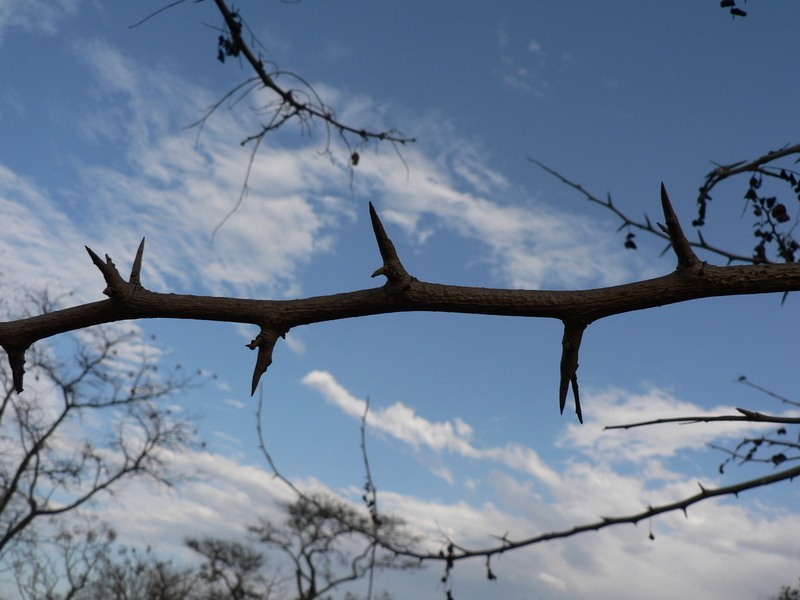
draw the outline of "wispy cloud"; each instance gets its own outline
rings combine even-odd
[[[667,469],[659,459],[697,446],[681,433],[666,435],[649,446],[640,439],[626,455],[631,439],[613,439],[616,432],[599,433],[590,413],[583,428],[592,432],[579,437],[570,424],[562,438],[587,453],[586,459],[575,456],[559,471],[550,468],[530,449],[523,446],[481,449],[476,446],[473,429],[463,421],[433,423],[416,414],[414,410],[400,403],[368,413],[367,422],[374,429],[406,443],[463,458],[488,460],[512,469],[506,472],[493,471],[488,478],[503,506],[491,504],[476,507],[464,502],[450,504],[381,490],[382,507],[397,510],[434,539],[453,540],[467,548],[497,544],[495,536],[510,532],[511,540],[598,520],[601,515],[622,515],[641,511],[649,504],[666,503],[696,493],[696,478]],[[726,593],[737,595],[744,588],[756,596],[770,578],[752,581],[753,565],[758,564],[778,575],[777,564],[791,565],[794,553],[791,535],[779,528],[800,525],[800,517],[756,503],[754,511],[745,504],[711,501],[689,508],[688,519],[681,513],[663,515],[648,525],[649,530],[625,526],[606,530],[596,536],[580,536],[555,545],[547,543],[512,555],[503,568],[525,578],[527,589],[566,590],[574,598],[619,598],[619,577],[625,578],[632,597],[674,598],[675,589],[664,590],[671,573],[691,569],[689,565],[701,563],[715,572],[737,572],[734,563],[748,570],[749,575],[736,578],[736,585],[726,579]],[[624,419],[672,411],[694,411],[695,407],[656,390],[639,396],[616,391],[590,399],[606,417],[616,408]],[[360,418],[367,405],[349,394],[329,373],[313,371],[302,381],[322,393],[327,401],[355,418]],[[716,596],[720,590],[706,574],[680,582],[681,593]],[[545,500],[531,484],[530,475],[548,486],[552,498]],[[613,465],[623,454],[627,460],[639,460],[639,466],[617,471]],[[738,427],[715,429],[714,437],[739,433]],[[654,532],[655,541],[649,540],[648,532]],[[599,443],[604,436],[614,441]]]
[[[591,402],[587,402],[584,426],[567,425],[560,440],[559,445],[579,450],[588,456],[602,456],[606,460],[636,462],[640,463],[655,458],[666,458],[674,456],[680,451],[701,449],[713,440],[738,438],[748,432],[762,430],[775,425],[738,422],[717,422],[689,425],[668,424],[634,428],[626,430],[604,430],[604,426],[642,422],[655,419],[693,416],[697,417],[738,414],[733,406],[722,406],[706,409],[679,399],[663,391],[654,389],[644,393],[630,393],[616,388],[602,393],[592,394]]]
[[[77,43],[76,53],[91,72],[96,94],[75,123],[86,139],[116,146],[127,162],[123,168],[91,163],[79,166],[83,185],[66,193],[67,198],[80,197],[82,205],[80,224],[60,209],[62,199],[5,168],[0,172],[3,218],[20,222],[15,239],[5,236],[1,250],[14,257],[18,270],[64,281],[81,281],[93,270],[80,249],[85,242],[125,265],[143,236],[148,238],[142,280],[153,289],[181,292],[194,290],[237,295],[295,296],[302,293],[298,272],[317,255],[334,249],[341,226],[357,218],[348,173],[320,153],[317,139],[290,149],[276,144],[262,147],[254,159],[247,197],[211,242],[211,232],[234,205],[244,180],[249,151],[238,143],[253,131],[245,111],[218,111],[206,124],[200,136],[182,129],[215,100],[211,93],[162,70],[148,68],[125,57],[103,41]],[[355,194],[376,197],[385,220],[399,224],[418,245],[437,231],[447,231],[485,245],[484,257],[502,282],[515,287],[570,287],[616,283],[630,279],[637,263],[588,219],[551,209],[538,202],[512,203],[508,199],[525,192],[513,189],[503,175],[492,169],[482,151],[442,126],[431,127],[425,118],[412,126],[427,129],[428,144],[403,149],[404,164],[391,151],[369,156],[356,170]],[[318,92],[338,105],[343,118],[384,128],[387,110],[367,97],[352,96],[320,84]],[[57,270],[46,254],[62,258]]]
[[[4,0],[0,5],[0,44],[2,44],[5,32],[10,29],[17,28],[27,32],[42,32],[48,34],[53,34],[57,31],[60,24],[67,16],[76,12],[80,0]]]
[[[417,152],[403,153],[409,168],[409,174],[389,156],[376,158],[366,162],[359,174],[369,178],[361,181],[367,191],[380,199],[381,214],[389,221],[397,224],[421,244],[439,228],[482,244],[486,250],[483,258],[492,266],[500,280],[514,287],[524,288],[559,287],[580,287],[590,285],[610,285],[628,280],[643,267],[629,253],[625,255],[610,234],[600,231],[595,220],[555,210],[540,202],[513,203],[489,198],[508,198],[525,192],[512,189],[501,175],[487,166],[488,159],[474,149],[469,152],[454,150],[432,158]]]
[[[414,410],[401,403],[397,403],[391,406],[377,410],[369,409],[366,419],[368,425],[376,430],[389,435],[416,448],[424,447],[437,452],[447,451],[465,458],[493,461],[535,477],[550,485],[556,485],[560,477],[545,465],[534,450],[511,442],[505,446],[485,449],[478,448],[471,443],[473,428],[459,418],[445,422],[432,422],[416,414]],[[336,406],[352,417],[361,418],[367,409],[366,402],[354,397],[327,372],[313,371],[304,377],[302,383],[320,392],[328,402]]]
[[[504,593],[567,593],[570,598],[600,600],[646,597],[662,600],[699,593],[703,597],[755,597],[796,566],[796,531],[800,524],[800,516],[742,499],[738,502],[709,501],[690,508],[686,517],[681,513],[663,515],[640,527],[623,526],[509,553],[490,565],[501,581]],[[497,501],[476,505],[465,501],[447,502],[397,490],[379,490],[380,509],[402,516],[423,539],[422,544],[434,553],[451,541],[469,549],[498,545],[498,535],[515,540],[598,520],[601,514],[619,515],[696,492],[694,478],[673,474],[666,479],[644,460],[641,469],[615,471],[611,461],[573,459],[559,472],[546,466],[531,450],[523,447],[478,448],[473,428],[462,420],[433,423],[399,403],[366,414],[369,427],[411,446],[422,447],[457,459],[484,460],[508,467],[508,471],[492,470],[486,482],[495,490]],[[289,489],[264,469],[205,451],[163,455],[175,472],[197,475],[171,490],[141,481],[130,484],[104,505],[101,517],[113,524],[127,543],[149,544],[166,553],[183,553],[182,540],[188,535],[245,538],[245,526],[260,518],[282,519],[277,503],[293,499]],[[303,382],[322,393],[328,402],[354,418],[361,419],[367,403],[352,396],[330,374],[318,371],[310,373]],[[492,594],[483,573],[472,565],[457,563],[453,576],[460,596],[478,599]],[[325,491],[358,503],[361,487],[332,490],[316,480],[295,480],[299,489]],[[660,410],[668,406],[680,411],[691,407],[663,393],[651,392],[648,396]],[[625,403],[622,391],[603,410],[622,404],[622,411],[641,413],[644,395]],[[532,484],[533,479],[546,483],[553,495],[545,499]],[[454,478],[448,467],[436,467],[436,475],[447,480]],[[433,591],[438,574],[425,579]],[[686,443],[678,436],[672,444],[680,448]],[[692,566],[703,564],[702,573]],[[674,572],[686,573],[675,580]]]

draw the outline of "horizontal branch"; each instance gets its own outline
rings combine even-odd
[[[555,539],[562,539],[590,531],[598,531],[607,527],[623,524],[636,524],[640,521],[661,514],[682,510],[686,516],[689,506],[714,497],[729,495],[737,496],[740,492],[769,485],[800,476],[800,465],[771,475],[749,480],[732,485],[708,490],[699,484],[701,492],[675,502],[658,506],[648,506],[645,511],[621,517],[603,517],[598,521],[573,527],[565,530],[555,531],[524,539],[513,541],[503,536],[501,545],[477,550],[469,550],[449,542],[451,550],[448,554],[440,553],[422,553],[399,549],[398,553],[421,560],[445,560],[449,562],[482,556],[489,557],[520,548]]]
[[[25,352],[34,342],[58,334],[100,324],[132,319],[165,318],[247,323],[259,326],[263,334],[248,346],[259,349],[259,358],[253,381],[254,386],[271,361],[272,349],[277,338],[297,326],[341,319],[400,312],[424,311],[559,319],[565,323],[561,372],[560,404],[565,400],[568,386],[572,384],[578,416],[580,408],[577,392],[577,357],[582,332],[587,325],[603,317],[702,298],[793,291],[800,290],[800,267],[799,263],[714,266],[693,259],[664,192],[662,199],[679,265],[673,273],[645,281],[596,289],[571,291],[521,290],[456,286],[419,281],[405,271],[375,211],[371,209],[371,219],[384,265],[374,273],[387,276],[387,283],[382,287],[337,294],[289,300],[263,300],[159,293],[148,290],[140,282],[143,245],[138,249],[129,281],[124,280],[108,255],[104,260],[86,248],[104,278],[109,299],[19,320],[0,323],[0,343],[8,355],[17,391],[21,391]]]
[[[736,408],[742,415],[693,416],[685,417],[662,418],[639,422],[626,424],[606,426],[604,430],[619,429],[627,429],[658,424],[671,423],[677,423],[686,424],[706,422],[724,421],[728,422],[735,421],[792,424],[800,424],[800,417],[785,417],[773,415],[769,415],[741,408]]]

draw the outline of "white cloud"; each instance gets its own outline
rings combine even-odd
[[[233,207],[244,180],[249,151],[238,146],[249,130],[236,114],[220,111],[206,126],[195,149],[195,133],[182,131],[183,126],[196,119],[204,102],[211,103],[208,93],[163,72],[148,69],[127,59],[106,44],[97,42],[79,44],[77,53],[92,69],[100,103],[89,108],[80,128],[97,139],[120,146],[128,160],[127,169],[114,169],[94,164],[80,166],[85,188],[71,193],[81,197],[82,206],[79,223],[62,211],[58,202],[32,182],[0,166],[0,195],[4,222],[15,225],[0,243],[6,276],[24,274],[28,282],[56,280],[73,287],[84,283],[94,269],[80,246],[87,244],[100,254],[107,253],[122,267],[132,258],[141,237],[147,237],[142,283],[156,290],[183,291],[198,288],[218,293],[295,295],[300,292],[296,270],[316,253],[328,251],[333,241],[330,233],[342,219],[354,218],[348,192],[333,196],[326,191],[328,180],[339,181],[342,190],[347,190],[347,177],[310,145],[297,151],[265,146],[256,156],[250,180],[252,191],[211,243],[212,230]],[[103,290],[96,274],[92,275],[97,291]]]
[[[91,240],[81,239],[75,225],[32,180],[18,175],[0,163],[0,217],[5,225],[4,233],[0,240],[0,257],[2,261],[4,282],[13,285],[25,284],[28,289],[42,289],[53,285],[53,281],[62,281],[62,287],[55,290],[56,294],[72,289],[90,289],[93,282],[95,292],[91,295],[93,300],[103,299],[101,292],[105,286],[101,276],[83,249],[81,242],[91,244]],[[71,247],[75,252],[64,251]]]
[[[800,516],[742,502],[711,501],[691,507],[686,518],[681,513],[662,515],[637,527],[626,525],[562,540],[552,541],[492,558],[491,567],[499,582],[486,582],[482,561],[457,562],[452,573],[455,594],[468,600],[503,595],[511,597],[561,592],[574,599],[610,600],[646,597],[661,600],[684,597],[754,597],[774,589],[796,566],[796,532],[800,524]],[[687,480],[645,492],[640,472],[624,475],[586,463],[578,471],[571,465],[557,480],[558,495],[549,501],[534,492],[530,482],[495,471],[490,478],[502,504],[472,505],[464,501],[448,502],[381,489],[379,495],[380,509],[401,515],[424,538],[423,545],[435,553],[451,541],[466,549],[497,546],[499,535],[517,540],[597,519],[604,508],[641,508],[641,495],[678,497],[693,492],[694,483]],[[287,487],[265,470],[206,452],[189,452],[170,456],[171,466],[179,472],[200,474],[172,491],[140,482],[126,486],[100,515],[120,531],[122,541],[151,545],[163,553],[181,553],[185,536],[244,537],[244,526],[260,518],[281,519],[276,503],[293,498]],[[437,597],[436,581],[443,565],[437,564],[421,577],[429,582],[420,597]],[[295,481],[302,488],[337,493],[314,481]],[[358,486],[338,492],[346,498],[358,499],[363,490]],[[354,412],[360,406],[343,396],[339,399]],[[647,538],[651,529],[656,540]]]
[[[391,406],[377,410],[370,408],[366,420],[368,425],[376,430],[387,434],[416,448],[425,447],[437,452],[446,451],[467,458],[495,461],[544,481],[550,485],[557,483],[558,475],[546,466],[534,450],[511,442],[504,447],[480,449],[469,443],[473,433],[473,428],[457,417],[454,422],[434,423],[415,414],[414,410],[401,403],[397,403]],[[327,401],[343,410],[346,414],[361,419],[367,407],[366,402],[354,397],[327,372],[314,370],[303,378],[302,383],[319,391]]]
[[[358,183],[367,193],[380,198],[379,209],[383,219],[400,227],[420,244],[438,228],[447,229],[466,239],[474,240],[487,248],[482,258],[491,264],[502,281],[519,288],[564,287],[571,288],[592,285],[611,285],[631,279],[643,266],[629,254],[625,254],[611,235],[601,232],[595,220],[554,210],[541,203],[514,204],[487,199],[493,197],[506,198],[521,192],[513,191],[505,178],[487,166],[488,160],[476,150],[446,152],[433,159],[413,150],[403,153],[409,172],[391,156],[374,157],[360,166]]]
[[[286,344],[291,350],[297,354],[304,354],[306,349],[305,345],[301,339],[298,336],[291,333],[287,333],[285,337]]]
[[[660,390],[652,390],[643,394],[630,393],[616,388],[603,393],[591,395],[591,400],[586,402],[585,421],[583,426],[568,424],[559,445],[581,450],[586,456],[604,456],[607,460],[641,462],[656,457],[673,457],[679,451],[700,449],[713,440],[740,437],[746,432],[775,426],[768,424],[758,425],[742,422],[716,422],[681,425],[676,423],[626,429],[604,430],[605,426],[642,422],[656,419],[692,416],[738,415],[734,407],[723,406],[707,409],[680,400]]]
[[[52,35],[58,31],[59,24],[68,16],[76,11],[79,1],[75,0],[3,0],[0,4],[0,45],[7,29],[18,28],[26,32],[41,32]]]
[[[96,93],[78,126],[87,138],[119,147],[128,162],[124,168],[87,164],[79,167],[85,184],[69,193],[82,199],[81,220],[76,222],[59,208],[61,201],[5,168],[0,173],[4,219],[18,223],[13,235],[4,237],[0,251],[15,262],[5,270],[29,273],[35,278],[82,283],[93,269],[80,248],[84,242],[123,265],[129,262],[142,236],[147,238],[143,275],[144,285],[160,291],[210,291],[215,294],[293,296],[302,294],[297,272],[316,255],[333,249],[339,227],[357,217],[347,174],[320,153],[317,139],[299,148],[286,149],[274,144],[261,147],[254,160],[247,197],[211,242],[212,230],[234,206],[244,179],[250,152],[238,144],[255,126],[244,111],[219,110],[205,125],[196,147],[195,133],[181,130],[214,101],[210,93],[161,70],[145,68],[101,41],[76,44],[76,53],[92,72]],[[590,220],[553,210],[540,203],[514,204],[487,199],[517,195],[503,175],[491,169],[476,146],[456,138],[445,126],[428,129],[433,145],[426,149],[412,146],[402,149],[409,171],[392,152],[382,152],[361,162],[355,178],[356,193],[378,197],[382,217],[401,226],[419,245],[441,228],[485,245],[484,256],[504,283],[525,288],[601,285],[630,280],[638,264]],[[365,97],[353,97],[322,85],[317,89],[326,100],[340,103],[342,118],[383,129],[388,109]],[[52,256],[60,256],[61,264],[55,268]]]

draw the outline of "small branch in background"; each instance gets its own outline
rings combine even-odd
[[[702,249],[728,259],[728,263],[739,262],[757,264],[768,264],[772,262],[794,262],[800,249],[800,243],[794,239],[793,232],[799,223],[798,216],[790,217],[786,202],[780,202],[776,196],[762,193],[761,188],[765,178],[785,183],[791,190],[790,194],[800,200],[800,172],[785,164],[775,164],[781,159],[798,156],[794,163],[800,162],[800,143],[767,153],[752,161],[740,161],[726,165],[719,165],[706,175],[704,183],[699,189],[697,201],[698,213],[692,224],[696,228],[697,240],[688,242],[691,247]],[[699,229],[705,225],[708,204],[712,199],[711,192],[720,183],[732,176],[750,174],[744,198],[754,217],[754,234],[758,240],[750,257],[708,244]],[[644,231],[662,239],[669,240],[669,235],[654,227],[646,213],[643,221],[634,220],[617,208],[608,194],[605,201],[590,193],[579,184],[572,181],[537,160],[528,158],[532,162],[567,185],[583,194],[586,199],[611,211],[622,222],[618,230],[626,229],[625,248],[637,249],[634,230]]]
[[[800,199],[800,173],[786,164],[782,166],[775,163],[781,159],[800,155],[800,143],[775,151],[771,151],[751,161],[740,161],[726,165],[719,165],[705,176],[704,184],[700,187],[697,200],[698,210],[697,218],[691,223],[698,228],[705,225],[708,203],[712,201],[711,191],[721,182],[738,175],[751,174],[744,197],[754,216],[754,234],[759,240],[753,250],[753,262],[767,263],[772,261],[767,254],[768,247],[773,246],[778,259],[787,262],[794,262],[796,252],[800,249],[800,245],[793,237],[792,233],[797,224],[797,220],[792,224],[785,204],[778,201],[776,196],[766,195],[760,190],[765,178],[784,182],[791,190],[791,194]]]
[[[365,478],[364,491],[362,499],[370,515],[373,527],[373,540],[377,539],[379,529],[381,524],[381,520],[379,514],[377,500],[377,490],[374,485],[370,468],[366,444],[366,432],[367,418],[369,414],[369,396],[365,401],[365,406],[360,425],[361,444],[362,458],[365,470]],[[368,570],[368,583],[367,600],[371,600],[372,596],[376,559],[377,545],[374,541],[371,545],[370,558]]]
[[[800,465],[771,475],[756,478],[728,486],[708,489],[699,484],[701,492],[675,502],[657,506],[648,506],[645,510],[638,513],[617,517],[602,517],[597,521],[565,530],[555,531],[516,541],[503,536],[501,545],[482,549],[471,550],[448,543],[447,552],[429,553],[399,552],[421,560],[445,561],[450,566],[456,561],[477,557],[489,557],[502,554],[508,551],[556,539],[563,539],[590,531],[596,531],[620,524],[634,524],[657,515],[681,510],[688,516],[687,509],[694,504],[716,497],[731,495],[738,496],[741,492],[773,484],[800,476]]]
[[[800,417],[787,417],[772,415],[767,415],[762,413],[750,411],[745,409],[737,408],[737,410],[744,414],[738,415],[698,416],[694,416],[663,418],[633,423],[614,425],[604,427],[604,430],[622,429],[627,429],[660,424],[672,423],[687,424],[707,422],[729,422],[733,421],[746,422],[780,423],[787,424],[800,424]]]
[[[528,160],[569,186],[578,191],[589,201],[599,205],[615,214],[622,222],[617,231],[624,229],[628,230],[624,247],[631,249],[637,249],[633,229],[644,231],[658,238],[670,242],[670,236],[653,225],[646,213],[643,221],[636,221],[620,210],[612,201],[610,194],[603,200],[592,194],[580,185],[540,162],[529,157]],[[757,262],[754,258],[733,253],[708,244],[698,232],[698,240],[688,242],[691,247],[702,249],[726,258],[729,263],[734,262],[753,263]]]
[[[767,389],[749,381],[746,376],[742,375],[736,380],[740,383],[746,385],[755,389],[771,397],[779,400],[783,403],[785,403],[796,407],[800,407],[800,402],[794,401],[782,396],[775,393]]]

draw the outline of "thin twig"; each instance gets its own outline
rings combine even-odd
[[[731,422],[731,421],[769,423],[800,424],[800,417],[784,417],[773,415],[769,415],[737,408],[741,412],[746,414],[739,415],[695,416],[663,418],[640,422],[617,425],[606,426],[603,430],[622,429],[627,429],[658,424],[671,423],[690,424],[694,423],[724,421]]]
[[[520,548],[555,539],[562,539],[590,531],[597,531],[611,526],[623,524],[634,524],[657,515],[681,510],[686,514],[689,506],[711,498],[732,495],[736,496],[744,491],[770,485],[800,476],[800,465],[780,472],[731,485],[708,490],[699,484],[701,491],[694,495],[675,502],[658,506],[648,506],[646,510],[634,514],[617,517],[603,517],[598,521],[578,526],[565,530],[555,531],[516,541],[510,540],[504,537],[502,545],[482,549],[470,550],[458,548],[451,554],[446,555],[442,552],[436,553],[419,553],[400,550],[398,553],[422,560],[434,560],[451,562],[481,556],[487,557]]]
[[[607,200],[603,200],[592,194],[580,185],[535,159],[528,157],[529,161],[535,164],[548,173],[554,176],[567,185],[583,194],[586,199],[611,211],[621,220],[622,224],[618,230],[627,227],[642,230],[670,242],[670,236],[652,225],[648,216],[644,215],[645,221],[643,222],[633,220],[614,205],[609,194]],[[735,261],[747,263],[763,262],[750,257],[733,253],[708,244],[698,232],[698,241],[688,241],[691,247],[702,249],[726,258],[729,263]]]

